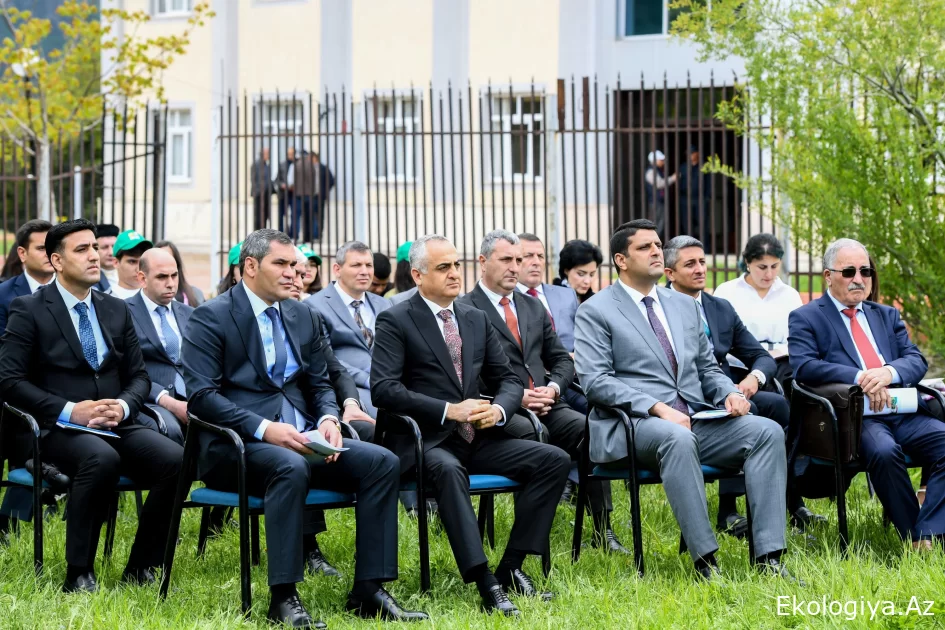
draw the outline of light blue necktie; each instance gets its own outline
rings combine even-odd
[[[180,360],[180,341],[177,335],[171,327],[167,318],[168,306],[159,305],[156,309],[161,322],[161,328],[165,343],[165,349],[169,357],[174,364],[179,364]],[[180,373],[175,370],[175,377],[174,386],[176,393],[186,397],[185,385]]]
[[[74,306],[74,310],[79,314],[79,336],[84,356],[91,367],[97,372],[99,368],[98,353],[93,330],[88,314],[88,307],[83,301]]]
[[[287,353],[285,345],[285,340],[282,330],[282,324],[279,312],[275,307],[269,307],[264,311],[272,323],[272,341],[274,346],[275,358],[272,374],[272,380],[279,388],[283,387],[285,380],[285,372],[287,361]],[[301,430],[297,423],[295,409],[287,397],[283,394],[282,408],[280,421],[290,424]]]

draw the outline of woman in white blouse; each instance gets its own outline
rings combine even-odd
[[[715,289],[712,295],[729,301],[750,332],[776,359],[787,355],[788,319],[790,312],[804,305],[797,290],[783,282],[779,277],[784,249],[776,237],[771,234],[763,233],[751,237],[746,244],[739,266],[743,273],[740,277],[722,284]]]

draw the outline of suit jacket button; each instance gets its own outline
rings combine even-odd
[[[97,381],[99,378],[99,374],[97,373],[95,373],[94,377]]]
[[[526,363],[524,367],[527,369],[530,369],[529,365],[527,364]]]

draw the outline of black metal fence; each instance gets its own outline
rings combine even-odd
[[[392,257],[400,243],[428,233],[439,233],[453,240],[465,264],[466,287],[476,281],[478,244],[485,233],[497,227],[539,235],[547,247],[550,277],[557,276],[558,251],[570,239],[586,239],[602,247],[604,258],[600,283],[611,282],[608,241],[614,226],[633,218],[647,217],[658,222],[664,241],[683,232],[701,237],[709,254],[712,287],[735,275],[739,251],[748,237],[762,231],[788,236],[771,218],[775,207],[768,193],[740,190],[729,177],[701,172],[710,157],[744,176],[764,176],[769,157],[754,143],[726,128],[716,117],[719,106],[745,88],[733,80],[728,83],[670,85],[646,83],[603,85],[587,77],[546,86],[537,83],[416,89],[373,89],[360,94],[261,93],[229,98],[215,115],[214,247],[216,273],[225,274],[226,251],[253,229],[266,224],[285,230],[311,245],[327,262],[341,243],[357,238]],[[810,258],[797,252],[785,264],[799,290],[812,290]],[[260,161],[264,150],[269,152],[268,169]],[[293,187],[302,180],[302,194]],[[321,272],[330,275],[330,263]]]
[[[49,148],[50,217],[54,222],[82,216],[98,223],[113,223],[124,229],[135,229],[149,238],[161,238],[164,230],[164,151],[166,110],[160,108],[137,111],[125,108],[104,108],[99,123],[72,137],[55,133],[56,140]],[[16,257],[15,232],[26,221],[40,217],[38,198],[39,169],[35,142],[0,133],[0,255]]]

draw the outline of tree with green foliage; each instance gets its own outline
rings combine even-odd
[[[945,188],[945,0],[678,0],[673,6],[683,10],[674,23],[674,33],[696,42],[703,60],[738,56],[744,61],[746,86],[719,110],[721,119],[734,130],[749,136],[772,155],[772,168],[764,181],[749,179],[716,163],[709,168],[732,175],[741,187],[766,188],[766,198],[787,201],[769,203],[766,212],[790,228],[795,245],[819,255],[829,241],[839,237],[855,237],[870,250],[882,278],[882,301],[897,305],[929,351],[945,356],[945,267],[941,264],[945,235],[943,203]],[[760,117],[767,123],[763,129],[756,124]]]
[[[14,142],[36,162],[38,218],[52,218],[50,179],[51,147],[61,139],[67,141],[101,124],[105,98],[131,105],[148,98],[163,101],[162,72],[187,49],[193,31],[213,15],[207,2],[197,3],[179,34],[146,38],[138,35],[138,28],[151,19],[146,12],[112,9],[100,10],[92,4],[76,0],[66,0],[56,9],[64,42],[61,47],[39,54],[53,29],[51,20],[34,17],[31,13],[8,5],[6,0],[0,0],[0,17],[13,35],[0,42],[0,133]]]

